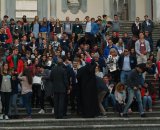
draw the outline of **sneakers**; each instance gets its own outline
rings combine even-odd
[[[0,115],[0,120],[4,120],[2,119],[6,120],[9,120],[9,117],[6,115],[2,115],[4,114]]]
[[[45,114],[45,111],[42,109],[37,113],[41,114]]]
[[[122,117],[123,117],[123,113],[119,113],[119,116]]]
[[[5,120],[9,120],[9,118],[6,114],[4,117]]]
[[[52,112],[50,113],[54,114],[54,108],[52,108]]]

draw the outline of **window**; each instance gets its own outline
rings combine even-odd
[[[28,19],[29,18],[34,18],[37,14],[37,0],[16,0],[16,18],[22,18],[23,15],[26,15]]]

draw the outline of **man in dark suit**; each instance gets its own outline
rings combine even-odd
[[[68,88],[67,88],[69,85],[67,78],[67,73],[65,69],[63,67],[63,63],[62,59],[59,59],[58,61],[58,65],[51,70],[51,73],[50,78],[53,84],[54,98],[54,106],[55,114],[55,118],[59,119],[63,118],[64,114],[64,110],[65,98],[65,94]]]
[[[131,72],[131,70],[135,68],[137,64],[137,60],[136,57],[132,56],[129,54],[129,50],[127,49],[125,49],[123,54],[121,55],[120,56],[118,62],[119,69],[121,70],[120,79],[120,81],[124,84],[126,84],[127,78]]]

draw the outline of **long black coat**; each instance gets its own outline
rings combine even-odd
[[[98,95],[96,83],[95,69],[96,65],[94,64],[87,64],[87,65],[79,69],[77,75],[78,82],[80,89],[80,97],[82,108],[82,113],[84,117],[91,118],[97,116],[99,113],[98,99]]]
[[[64,69],[62,65],[59,65],[55,67],[51,70],[50,78],[53,84],[53,91],[56,93],[65,93],[67,89],[67,88],[69,85],[67,77],[67,73],[65,69]]]

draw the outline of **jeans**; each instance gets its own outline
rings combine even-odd
[[[102,103],[105,96],[107,92],[106,91],[102,91],[98,93],[98,101],[100,112],[101,114],[105,114],[106,112],[106,111],[103,106]]]
[[[109,100],[111,101],[111,105],[112,103],[114,110],[116,107],[115,108],[116,104],[116,100],[114,94],[113,95],[112,93],[108,95],[104,100],[103,104],[105,109],[107,109],[108,108]]]
[[[120,78],[121,83],[126,84],[127,78],[129,75],[131,71],[121,71]]]
[[[26,109],[26,111],[29,117],[30,115],[31,117],[32,110],[31,106],[31,102],[32,92],[28,92],[28,93],[22,95],[23,97],[23,103]]]
[[[142,103],[141,94],[140,90],[139,89],[137,90],[133,90],[132,88],[128,87],[128,100],[123,112],[125,115],[127,113],[130,106],[133,100],[134,95],[135,96],[138,103],[139,110],[140,114],[143,114],[144,112]]]
[[[17,105],[17,100],[18,94],[12,94],[10,100],[9,114],[10,115],[17,115],[18,114]]]
[[[152,100],[151,96],[144,96],[143,99],[143,106],[145,110],[148,103],[148,108],[151,109],[152,109]]]

